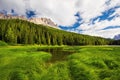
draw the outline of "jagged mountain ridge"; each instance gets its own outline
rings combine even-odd
[[[55,28],[59,29],[59,26],[58,28],[57,24],[54,23],[51,19],[45,18],[31,18],[29,19],[24,16],[15,16],[14,14],[14,16],[10,14],[5,15],[2,13],[0,13],[0,19],[17,19],[26,20],[30,22],[32,22],[36,24],[41,24],[49,26]]]
[[[116,35],[114,37],[115,40],[120,40],[120,34]]]

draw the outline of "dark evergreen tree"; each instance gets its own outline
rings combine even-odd
[[[6,42],[16,44],[16,43],[21,44],[31,44],[48,45],[100,45],[115,44],[119,44],[119,41],[117,41],[106,39],[99,37],[97,37],[85,35],[69,32],[68,32],[61,30],[57,29],[42,25],[37,25],[33,23],[28,22],[23,20],[15,19],[10,19],[6,20],[4,19],[0,19],[0,40],[2,40]]]

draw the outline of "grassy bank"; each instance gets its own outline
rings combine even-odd
[[[62,61],[58,61],[54,63],[48,62],[52,57],[54,55],[47,52],[40,51],[39,49],[43,49],[48,48],[48,46],[7,46],[5,47],[0,47],[0,80],[119,80],[120,78],[120,47],[114,46],[81,46],[83,47],[77,46],[76,47],[70,46],[65,46],[64,45],[63,50],[69,51],[73,51],[72,50],[76,51],[75,53],[70,55],[66,56],[66,60]],[[51,48],[57,48],[60,46],[49,46],[50,49]]]

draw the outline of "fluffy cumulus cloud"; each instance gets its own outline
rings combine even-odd
[[[0,0],[0,10],[6,10],[9,14],[11,11],[11,9],[15,9],[14,10],[17,14],[24,15],[25,15],[26,11],[27,10],[31,10],[35,12],[37,18],[38,17],[46,17],[50,18],[55,21],[58,25],[70,25],[74,24],[75,20],[76,22],[76,17],[73,15],[75,15],[77,11],[75,7],[76,1],[78,0],[63,0],[65,1],[61,0],[11,0],[13,1],[9,0]]]
[[[120,34],[120,1],[118,0],[91,0],[93,1],[84,0],[83,3],[85,3],[81,6],[79,11],[81,12],[81,16],[83,19],[84,23],[76,29],[79,30],[83,30],[82,33],[91,35],[104,37],[108,38],[112,38],[115,36],[113,35]]]
[[[61,28],[66,30],[69,31],[85,34],[110,38],[114,37],[114,35],[119,34],[120,34],[120,1],[118,0],[43,0],[11,0],[0,0],[0,12],[5,12],[9,14],[13,13],[19,15],[27,15],[25,16],[32,17],[45,17],[50,18],[56,23],[61,26]],[[30,15],[31,14],[32,16],[27,16]],[[32,15],[33,13],[34,15]]]

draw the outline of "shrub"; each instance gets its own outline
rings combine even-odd
[[[6,46],[9,45],[5,42],[4,41],[0,41],[0,46]]]
[[[69,72],[66,62],[58,62],[56,63],[49,68],[48,69],[46,74],[44,75],[43,76],[40,80],[71,80],[69,74]]]
[[[105,63],[101,60],[93,60],[92,62],[91,60],[91,65],[96,67],[99,68],[105,68],[106,67]]]
[[[71,76],[73,79],[74,80],[92,80],[92,76],[90,72],[85,65],[81,63],[77,60],[74,60],[70,61],[70,65],[69,63],[70,68],[69,66]]]
[[[19,70],[14,70],[16,71],[11,72],[8,80],[26,80],[26,78],[27,78],[23,72]]]
[[[100,79],[103,79],[101,80],[105,79],[110,78],[112,75],[111,71],[107,70],[103,70],[99,72],[101,73],[99,75]]]
[[[119,79],[120,75],[120,70],[101,70],[99,74],[100,80],[120,80],[120,77]]]
[[[107,65],[109,69],[117,69],[119,66],[117,62],[113,60],[104,60],[105,64]]]

